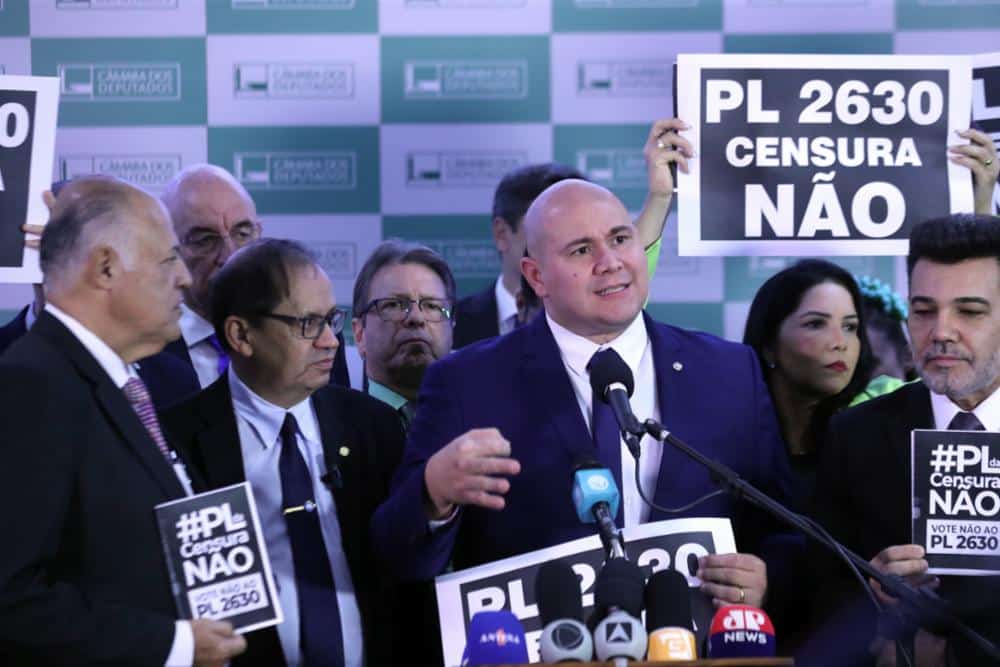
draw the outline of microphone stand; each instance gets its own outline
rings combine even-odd
[[[812,526],[805,518],[790,510],[743,479],[732,469],[704,455],[669,432],[665,427],[654,420],[648,419],[643,424],[645,432],[658,441],[668,443],[709,470],[714,480],[737,498],[744,499],[782,521],[796,528],[811,539],[850,560],[856,568],[878,582],[888,594],[900,600],[907,609],[913,610],[917,625],[944,629],[961,636],[968,640],[995,660],[1000,660],[1000,649],[984,637],[959,620],[946,606],[945,602],[931,591],[913,588],[897,575],[887,575],[880,572],[867,561]]]

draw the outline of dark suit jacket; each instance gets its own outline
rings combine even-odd
[[[371,514],[387,493],[389,481],[401,454],[404,438],[399,416],[384,403],[353,390],[329,386],[313,393],[312,400],[319,423],[328,470],[339,467],[343,482],[342,488],[333,490],[342,539],[361,613],[367,662],[372,665],[392,665],[394,603],[391,585],[379,570],[372,550],[369,529]],[[178,448],[185,453],[211,489],[246,481],[239,436],[227,375],[223,376],[196,396],[163,414],[163,424]],[[273,627],[247,634],[248,651],[233,661],[234,667],[247,666],[272,667],[285,664],[277,632]],[[351,454],[344,458],[337,450],[346,443]]]
[[[186,344],[182,337],[165,346],[163,353],[171,355],[186,364],[187,377],[182,381],[186,386],[193,382],[195,387],[193,391],[187,392],[182,398],[187,398],[200,391],[200,384],[196,373]],[[336,335],[339,343],[331,376],[330,384],[350,388],[350,382],[346,357],[345,343],[342,332]],[[171,403],[180,402],[176,400]]]
[[[456,570],[595,534],[594,526],[580,523],[571,500],[573,466],[581,459],[596,458],[592,440],[545,316],[511,333],[456,352],[432,365],[424,378],[402,465],[393,483],[392,495],[377,511],[373,528],[379,552],[401,577],[422,580],[440,574],[452,555]],[[675,434],[705,454],[729,465],[752,483],[779,499],[788,498],[790,474],[774,411],[752,349],[711,336],[656,323],[644,317],[653,352],[661,419]],[[521,463],[521,474],[511,478],[503,512],[466,506],[448,528],[429,534],[424,508],[424,467],[429,457],[460,434],[479,427],[495,427],[511,442],[512,456]],[[664,506],[682,506],[717,488],[706,470],[670,447],[664,449],[654,501]],[[756,512],[725,494],[701,503],[685,515],[733,517],[741,550],[754,551],[769,528]],[[653,512],[650,521],[680,517]]]
[[[817,481],[815,508],[816,517],[833,536],[864,558],[870,559],[887,546],[911,543],[910,430],[935,428],[929,391],[921,382],[904,386],[897,391],[862,404],[835,417],[831,422]],[[938,593],[951,601],[964,620],[994,642],[1000,641],[1000,577],[945,577]],[[859,586],[842,565],[824,557],[819,558],[822,594],[816,596],[818,617],[830,617],[841,604],[855,615],[865,615],[870,636],[861,638],[866,644],[874,635],[874,611],[866,599],[860,604],[856,600],[862,593]],[[975,658],[966,644],[954,642],[961,666],[989,664],[984,658]]]
[[[145,383],[157,410],[161,410],[197,392],[200,387],[189,360],[187,366],[174,355],[162,352],[141,360],[138,364],[138,374]],[[21,310],[17,316],[0,329],[0,355],[4,352],[11,344],[27,332],[26,319],[30,304]]]
[[[453,336],[453,349],[458,349],[478,341],[499,336],[498,311],[495,290],[495,284],[491,283],[487,289],[459,300],[455,309],[455,324]]]
[[[7,537],[0,552],[0,663],[7,665],[163,665],[174,639],[176,612],[153,506],[183,496],[182,487],[123,394],[92,356],[62,323],[44,311],[31,330],[19,339],[0,360],[0,493],[0,523]]]
[[[14,318],[0,328],[0,354],[2,354],[12,343],[25,334],[27,330],[26,321],[27,313],[32,304],[23,308]]]

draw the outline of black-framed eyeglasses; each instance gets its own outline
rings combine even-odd
[[[346,311],[334,307],[326,316],[310,315],[302,317],[297,317],[275,313],[260,313],[261,316],[266,317],[284,322],[298,329],[297,333],[303,339],[316,340],[321,336],[325,326],[329,326],[333,334],[337,335],[342,331],[346,317]]]
[[[182,240],[182,245],[195,255],[202,256],[214,256],[222,249],[224,242],[223,236],[213,231],[201,229],[195,229],[188,233]],[[247,220],[232,227],[228,232],[228,236],[235,248],[239,248],[259,238],[261,228],[259,222]]]
[[[384,322],[402,322],[408,317],[414,304],[417,304],[420,311],[426,320],[433,323],[439,323],[451,319],[451,304],[446,300],[434,298],[422,298],[418,300],[401,297],[387,297],[373,300],[360,312],[362,316],[374,310]]]

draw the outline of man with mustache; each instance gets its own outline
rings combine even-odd
[[[415,401],[427,366],[451,352],[452,346],[453,310],[456,294],[455,281],[446,261],[428,247],[390,238],[377,246],[361,269],[355,282],[352,325],[357,348],[365,364],[365,380],[367,392],[396,409],[406,427],[415,413]]]
[[[295,241],[267,239],[250,243],[235,253],[209,283],[207,310],[214,330],[231,361],[229,369],[203,392],[163,414],[164,425],[212,489],[248,480],[252,485],[285,616],[281,625],[247,634],[248,653],[233,663],[234,667],[292,665],[343,667],[392,664],[393,600],[386,577],[377,571],[369,536],[370,516],[385,494],[403,445],[403,430],[394,412],[382,403],[355,390],[328,385],[346,313],[336,307],[331,283],[314,254]]]
[[[908,259],[910,316],[908,322],[914,361],[921,380],[833,418],[818,475],[816,516],[834,536],[882,571],[905,577],[915,585],[931,585],[954,605],[961,618],[994,642],[1000,641],[1000,588],[995,577],[929,577],[923,546],[911,544],[910,445],[912,429],[1000,430],[1000,274],[1000,218],[987,215],[961,214],[925,222],[912,229]],[[980,665],[988,662],[962,640],[936,637],[922,630],[916,637],[917,665]],[[828,563],[833,569],[825,576],[828,595],[818,595],[825,617],[837,606],[831,603],[846,592],[861,595],[845,567]],[[881,664],[892,664],[893,643],[879,640],[873,648]],[[867,654],[870,637],[861,637],[859,663],[873,658]],[[856,664],[834,657],[832,662],[802,661],[806,664]],[[865,599],[864,614],[875,613]],[[867,628],[874,634],[873,618]],[[895,603],[877,591],[885,602]]]

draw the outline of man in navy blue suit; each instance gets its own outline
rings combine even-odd
[[[626,361],[636,378],[632,406],[639,419],[655,418],[708,456],[726,463],[755,485],[781,499],[788,496],[788,466],[775,415],[753,352],[747,347],[652,321],[641,311],[648,295],[648,272],[640,240],[623,204],[604,187],[578,180],[565,180],[550,187],[533,203],[524,220],[529,255],[522,262],[522,273],[543,302],[546,314],[506,336],[467,347],[432,365],[425,376],[404,457],[389,499],[378,510],[372,527],[378,549],[401,577],[426,580],[442,572],[451,559],[456,569],[472,566],[593,534],[593,527],[580,524],[571,501],[572,471],[578,461],[600,457],[622,481],[623,509],[618,521],[626,526],[681,516],[724,516],[733,519],[739,546],[748,551],[759,550],[773,528],[760,514],[728,496],[716,496],[683,513],[666,515],[641,502],[634,480],[635,463],[619,439],[610,445],[591,436],[593,400],[587,367],[593,353],[611,347]],[[660,506],[683,506],[716,489],[706,470],[676,452],[645,437],[638,473],[644,488]],[[748,553],[704,557],[698,571],[703,591],[718,604],[743,602],[760,606],[767,586],[765,561]]]

